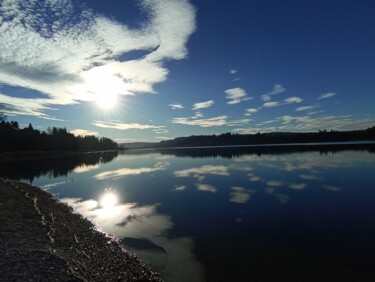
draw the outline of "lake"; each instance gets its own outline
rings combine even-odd
[[[269,150],[256,151],[246,148],[200,148],[196,149],[130,150],[122,153],[102,154],[88,154],[83,157],[71,156],[63,159],[26,161],[0,164],[1,175],[23,180],[48,191],[97,224],[101,230],[117,237],[125,248],[139,257],[150,262],[154,270],[160,272],[166,281],[372,281],[375,276],[375,150],[315,150],[311,149]]]

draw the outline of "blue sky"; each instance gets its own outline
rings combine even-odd
[[[35,128],[44,130],[49,126],[64,127],[76,134],[93,134],[112,138],[119,142],[154,141],[195,134],[248,133],[282,131],[316,131],[320,129],[351,130],[375,126],[375,20],[373,16],[375,1],[300,0],[282,1],[270,0],[244,1],[204,0],[146,0],[142,1],[88,0],[0,0],[0,112],[24,126],[31,122]]]

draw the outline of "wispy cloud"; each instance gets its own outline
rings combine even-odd
[[[174,176],[179,177],[185,177],[194,176],[196,177],[202,175],[214,175],[229,176],[229,168],[226,166],[216,165],[218,166],[210,165],[205,165],[200,167],[196,167],[188,169],[176,171],[174,172]]]
[[[261,97],[264,102],[270,101],[272,98],[272,96],[285,92],[287,90],[280,84],[276,84],[271,91],[268,92],[262,95]]]
[[[197,111],[196,113],[195,111],[195,116],[194,116],[191,118],[198,119],[203,117],[203,114],[201,112]]]
[[[240,102],[252,99],[252,97],[248,97],[246,92],[244,89],[240,88],[233,88],[225,91],[226,95],[226,99],[230,100],[226,103],[230,105],[241,103]]]
[[[154,132],[157,134],[164,134],[169,133],[169,130],[168,130],[164,128],[156,128],[158,129],[153,129],[153,133]]]
[[[279,127],[286,130],[290,130],[301,131],[325,129],[347,130],[365,129],[374,126],[374,120],[370,118],[366,119],[361,119],[355,118],[351,116],[328,116],[312,117],[311,115],[299,116],[294,116],[286,115],[279,118],[284,126]]]
[[[40,118],[49,119],[53,119],[55,118],[44,113],[44,111],[53,109],[49,105],[49,99],[25,99],[17,97],[11,97],[0,93],[0,111],[5,114],[13,116],[14,115],[29,115],[36,116]]]
[[[76,136],[87,136],[91,135],[98,136],[99,134],[98,132],[84,129],[73,129],[75,130],[70,130],[70,132],[74,134]]]
[[[299,97],[291,97],[289,98],[288,98],[284,100],[285,104],[298,103],[304,102],[303,101],[303,99]]]
[[[98,164],[94,165],[84,165],[77,167],[72,171],[75,173],[82,173],[90,171],[99,169],[100,167],[100,165]]]
[[[169,140],[174,139],[172,137],[162,136],[158,136],[154,137],[155,139],[164,140]]]
[[[340,187],[329,185],[323,185],[323,186],[327,191],[338,192],[342,190],[339,188]]]
[[[104,128],[108,128],[120,130],[140,129],[163,129],[166,127],[164,126],[159,126],[143,124],[133,123],[110,122],[101,121],[94,121],[92,124],[98,127]]]
[[[184,191],[186,188],[186,186],[182,185],[184,186],[177,186],[176,184],[174,191]]]
[[[329,92],[330,93],[325,93],[321,94],[318,98],[318,100],[325,99],[333,97],[337,95],[337,93]]]
[[[306,184],[304,183],[293,183],[289,185],[289,189],[290,188],[294,190],[303,190],[306,186]]]
[[[263,107],[269,108],[270,107],[276,107],[289,104],[295,103],[299,103],[303,102],[303,99],[299,97],[290,97],[281,102],[265,102],[263,105]]]
[[[214,101],[212,100],[207,100],[209,101],[199,102],[194,104],[193,106],[193,110],[205,109],[211,107],[214,103]]]
[[[123,168],[115,170],[110,170],[99,173],[94,176],[94,178],[98,180],[111,179],[116,179],[127,176],[132,175],[137,175],[141,174],[154,172],[164,170],[166,169],[166,165],[162,163],[157,163],[155,167],[151,167],[131,168]]]
[[[182,104],[169,104],[169,105],[173,111],[174,110],[183,109],[184,108]]]
[[[235,69],[230,69],[229,73],[232,75],[236,74],[238,71]]]
[[[232,132],[242,134],[255,134],[258,132],[266,133],[264,132],[287,131],[298,132],[317,131],[321,129],[347,130],[357,130],[366,129],[374,126],[374,118],[361,118],[350,116],[332,116],[327,115],[319,116],[306,114],[308,115],[298,116],[285,115],[272,120],[266,121],[255,125],[258,127],[242,127],[233,129]],[[268,123],[272,123],[273,126],[269,127],[265,127]]]
[[[263,107],[267,107],[265,108],[272,107],[276,107],[284,104],[280,102],[265,102],[263,105]]]
[[[239,126],[248,124],[251,120],[249,119],[243,119],[230,121],[226,115],[222,116],[215,117],[204,119],[199,119],[194,117],[192,118],[188,118],[184,117],[180,118],[173,118],[171,122],[175,124],[179,124],[204,127],[226,126]]]
[[[255,113],[259,111],[258,110],[257,108],[248,108],[250,109],[246,109],[245,117],[246,116],[250,116]]]
[[[38,91],[45,99],[31,99],[35,105],[25,112],[23,104],[28,102],[26,98],[22,103],[10,103],[14,108],[7,106],[4,96],[11,97],[12,93],[3,92],[0,102],[6,114],[23,114],[43,117],[49,105],[68,105],[92,100],[104,90],[107,94],[120,95],[128,95],[143,92],[154,92],[153,85],[167,80],[168,70],[163,62],[170,59],[179,60],[185,58],[187,54],[186,42],[195,29],[195,9],[186,1],[141,1],[142,8],[149,16],[139,29],[133,29],[117,21],[96,13],[77,1],[68,0],[60,1],[43,0],[33,1],[12,0],[1,2],[0,11],[2,15],[0,29],[0,83]],[[123,55],[133,51],[145,51],[141,57],[130,60],[122,61]]]
[[[294,110],[297,111],[303,111],[310,110],[315,108],[315,106],[300,106],[302,107],[298,107]]]
[[[298,176],[300,177],[299,178],[303,179],[304,180],[315,180],[320,178],[314,175],[310,175],[302,174]]]

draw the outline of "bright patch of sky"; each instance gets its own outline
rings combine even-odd
[[[43,130],[50,126],[65,127],[75,134],[105,136],[118,140],[155,141],[194,134],[249,133],[276,131],[316,131],[320,129],[339,130],[364,129],[375,125],[375,33],[374,2],[369,0],[357,1],[293,1],[262,0],[251,1],[145,0],[132,1],[68,0],[0,0],[0,113],[7,115],[9,120],[16,120],[24,127],[31,122],[35,128]]]

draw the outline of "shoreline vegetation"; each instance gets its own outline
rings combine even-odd
[[[24,161],[28,160],[47,159],[52,159],[66,157],[80,157],[80,156],[89,158],[90,156],[99,155],[98,159],[104,156],[112,153],[117,155],[117,150],[93,151],[68,151],[64,150],[58,151],[60,150],[48,151],[43,150],[39,151],[10,151],[0,152],[0,163],[3,162]]]
[[[6,116],[0,114],[0,152],[13,151],[74,151],[79,152],[96,151],[115,150],[119,149],[118,144],[109,138],[103,137],[97,137],[93,135],[80,136],[76,136],[68,131],[66,128],[49,127],[46,131],[41,131],[33,128],[31,122],[28,127],[20,128],[17,121],[7,121]]]
[[[5,243],[0,245],[0,264],[1,270],[0,281],[23,281],[27,280],[60,281],[162,281],[159,274],[152,272],[149,266],[122,248],[115,239],[99,231],[93,223],[73,211],[73,209],[62,203],[50,194],[37,187],[16,181],[0,178],[0,195],[2,210],[1,216],[2,227],[0,234],[1,241]]]
[[[274,146],[288,144],[305,144],[312,145],[322,143],[331,143],[373,141],[375,141],[375,126],[364,130],[347,131],[323,130],[316,132],[281,132],[246,134],[236,134],[228,133],[217,135],[205,135],[184,137],[180,137],[169,140],[164,140],[157,143],[138,142],[118,144],[120,148],[129,149],[162,148],[206,147],[235,146],[251,146],[272,145]]]

